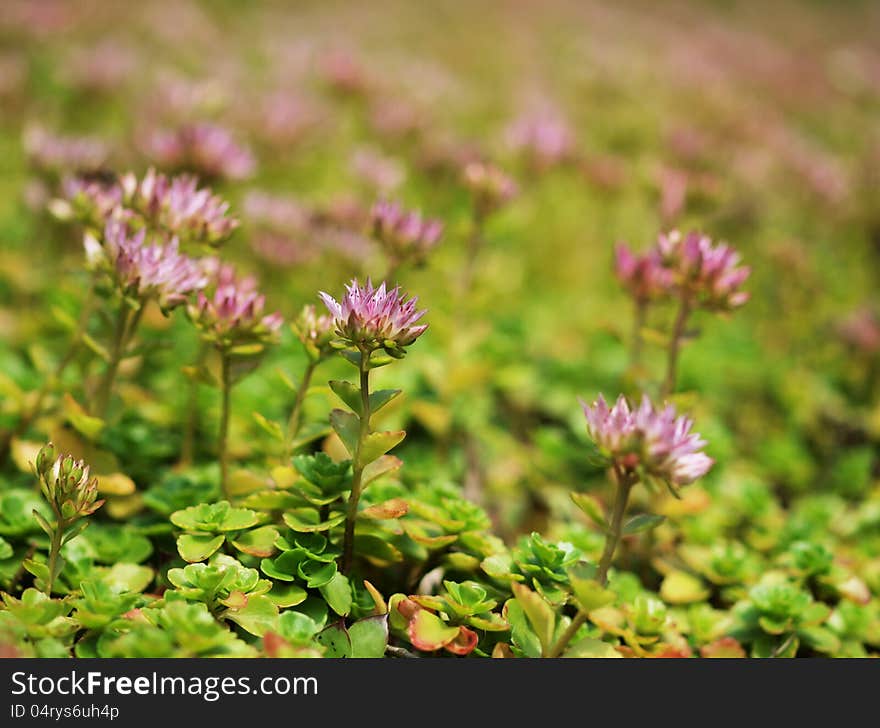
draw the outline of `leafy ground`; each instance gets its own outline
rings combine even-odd
[[[880,321],[877,317],[880,64],[877,8],[869,3],[565,3],[311,3],[88,3],[12,1],[0,10],[0,312],[0,649],[5,654],[51,656],[537,656],[553,654],[570,625],[569,656],[869,656],[880,648],[880,492],[877,476]],[[109,249],[103,219],[80,215],[69,182],[77,174],[108,183],[130,170],[141,180],[150,166],[168,173],[194,172],[241,224],[222,245],[194,233],[187,252],[218,256],[250,275],[285,322],[277,336],[249,333],[238,356],[247,370],[231,389],[226,456],[221,458],[223,357],[194,321],[194,294],[167,314],[145,298],[105,403],[100,402],[122,299],[84,255],[84,234]],[[649,307],[634,358],[634,303],[613,273],[616,242],[643,251],[672,228],[697,229],[734,247],[751,270],[748,303],[724,314],[697,310],[684,333],[671,402],[693,418],[715,466],[679,493],[637,485],[629,502],[630,521],[605,582],[596,576],[615,493],[607,462],[596,460],[578,399],[660,398],[677,306],[664,300]],[[427,310],[428,330],[398,359],[371,373],[373,390],[401,389],[372,419],[372,430],[407,435],[380,463],[360,502],[350,564],[343,555],[346,512],[357,464],[345,447],[344,404],[357,414],[357,370],[326,346],[301,397],[303,375],[314,361],[291,324],[322,290],[339,300],[352,277],[377,283],[389,275]],[[57,579],[51,574],[52,535],[62,528],[31,467],[47,441],[89,464],[103,503],[61,549]],[[420,260],[397,258],[377,241],[369,210],[384,198],[443,222],[442,237]],[[489,161],[516,183],[509,196],[465,180],[462,170]],[[228,465],[226,498],[221,489],[221,459]],[[207,142],[186,141],[200,123]]]

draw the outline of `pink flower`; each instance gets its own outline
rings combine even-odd
[[[380,201],[375,204],[371,212],[371,217],[373,234],[389,255],[399,261],[410,259],[417,263],[423,262],[428,253],[437,245],[444,229],[443,223],[439,220],[423,218],[420,212],[404,210],[397,202]]]
[[[574,136],[565,118],[553,107],[548,105],[538,110],[524,114],[512,122],[506,131],[507,142],[513,150],[526,154],[536,167],[543,169],[561,163],[572,156]]]
[[[750,268],[738,265],[741,257],[734,249],[723,243],[716,244],[707,236],[692,231],[684,236],[676,229],[667,234],[661,234],[658,239],[657,248],[665,266],[671,270],[675,278],[675,285],[692,293],[701,305],[711,309],[731,309],[743,305],[749,298],[749,293],[739,289],[750,274]]]
[[[251,151],[238,143],[227,129],[218,125],[205,123],[183,125],[172,131],[155,131],[145,142],[147,152],[163,167],[179,170],[188,170],[210,178],[222,178],[237,180],[249,178],[255,171],[256,163]]]
[[[39,126],[32,126],[25,130],[23,142],[26,154],[32,166],[41,173],[52,175],[59,175],[66,172],[73,173],[98,171],[105,163],[109,155],[109,148],[103,141],[94,137],[78,136],[64,136],[51,133]]]
[[[226,240],[238,226],[239,222],[229,214],[229,204],[210,192],[208,188],[199,188],[197,179],[189,175],[181,175],[169,178],[151,168],[140,182],[131,172],[122,179],[126,203],[167,233],[187,242],[199,242],[214,246]]]
[[[384,155],[371,148],[363,147],[355,151],[351,159],[351,170],[363,181],[380,192],[387,193],[399,187],[406,177],[406,172],[400,163],[395,159]]]
[[[665,297],[670,293],[673,281],[673,277],[670,271],[664,267],[662,259],[656,250],[651,250],[640,255],[633,253],[625,243],[619,243],[615,249],[615,273],[622,284],[638,303],[642,304]]]
[[[510,201],[517,193],[518,189],[515,181],[494,164],[483,162],[470,162],[465,167],[463,173],[464,184],[473,193],[478,214],[485,216]]]
[[[222,350],[255,343],[264,344],[275,343],[283,320],[279,313],[265,314],[265,297],[256,291],[252,280],[239,281],[225,269],[221,268],[222,275],[211,296],[199,291],[196,302],[188,307],[188,314],[197,327],[202,330],[203,337]]]
[[[399,286],[388,290],[384,282],[375,289],[369,279],[364,287],[354,280],[346,288],[346,294],[340,303],[325,292],[319,292],[320,297],[333,317],[337,333],[348,345],[369,350],[384,348],[388,351],[398,351],[411,344],[427,329],[427,325],[416,325],[427,310],[416,310],[417,298],[413,297],[407,301]]]
[[[208,281],[198,262],[179,252],[176,238],[165,244],[147,244],[145,229],[132,233],[124,220],[113,219],[106,224],[102,244],[88,233],[85,240],[87,255],[92,266],[106,267],[119,288],[126,293],[135,295],[142,301],[153,299],[157,300],[162,309],[166,311],[184,302],[191,293],[204,287]]]
[[[686,485],[705,475],[715,462],[701,450],[707,443],[696,433],[691,432],[692,421],[684,416],[677,416],[673,406],[667,405],[663,410],[657,411],[647,396],[643,396],[640,406],[632,411],[622,394],[610,409],[601,394],[591,406],[581,402],[587,422],[588,434],[609,463],[625,472],[659,479],[674,487]]]
[[[49,205],[50,212],[61,220],[73,219],[100,229],[123,202],[123,190],[114,176],[106,179],[99,176],[67,176],[62,183],[62,199],[52,200]]]

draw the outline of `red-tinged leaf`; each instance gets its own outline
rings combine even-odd
[[[747,655],[741,644],[734,637],[723,637],[713,642],[703,646],[700,650],[701,657],[706,658],[745,658]]]
[[[435,651],[445,646],[457,638],[459,634],[459,627],[449,626],[434,614],[424,609],[419,609],[410,621],[408,627],[408,633],[410,641],[415,648],[424,651]]]
[[[366,487],[370,483],[382,476],[390,474],[400,469],[404,463],[398,458],[391,455],[384,455],[366,466],[363,471],[362,476],[362,487]]]
[[[444,649],[456,655],[466,655],[473,651],[476,647],[479,639],[477,633],[461,625],[458,634],[452,642],[444,645]]]
[[[401,517],[408,512],[408,506],[407,502],[399,498],[394,498],[379,504],[371,506],[361,511],[358,515],[362,517],[377,520],[396,519]]]

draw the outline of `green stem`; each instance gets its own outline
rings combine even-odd
[[[294,440],[299,431],[302,417],[302,409],[307,392],[316,367],[318,362],[310,359],[308,364],[303,374],[302,380],[297,390],[295,399],[288,422],[284,456],[285,464],[289,464],[288,462],[292,456],[294,451]]]
[[[631,357],[633,365],[638,365],[641,361],[643,342],[642,332],[646,323],[648,303],[645,299],[637,299],[635,305],[634,328],[632,338],[632,346]]]
[[[189,381],[187,408],[187,418],[182,440],[179,466],[186,466],[192,463],[194,456],[196,432],[198,428],[199,417],[198,402],[199,382],[194,378]],[[196,368],[200,369],[204,364],[208,350],[207,344],[201,340],[196,360]]]
[[[678,360],[681,346],[683,340],[688,319],[691,312],[691,306],[690,299],[686,291],[683,291],[678,312],[675,321],[668,352],[666,376],[661,391],[661,398],[668,397],[675,390]]]
[[[343,553],[341,558],[340,571],[344,574],[348,574],[352,563],[354,551],[354,536],[358,505],[362,488],[362,477],[365,464],[361,463],[361,450],[364,442],[369,434],[371,413],[369,398],[369,352],[362,349],[360,364],[360,381],[361,409],[359,438],[355,454],[351,493],[349,498],[345,524],[343,547]]]
[[[57,562],[59,557],[64,530],[62,521],[59,520],[53,533],[51,541],[48,563],[49,573],[45,592],[47,596],[51,598],[52,591],[54,584],[56,573]]]
[[[228,489],[228,436],[230,412],[231,375],[229,355],[222,351],[221,356],[221,415],[218,448],[221,475],[220,479],[221,491],[225,499],[230,500]]]
[[[625,473],[615,466],[615,471],[617,482],[616,491],[611,520],[606,536],[603,551],[598,565],[595,579],[604,588],[607,584],[607,574],[613,560],[614,555],[622,536],[623,526],[623,520],[626,510],[631,489],[637,482],[636,478]],[[552,658],[559,657],[580,628],[586,621],[588,616],[586,612],[579,611],[563,634],[545,656]]]
[[[130,313],[127,304],[123,301],[120,308],[113,339],[108,366],[97,390],[94,415],[104,419],[119,366],[129,344],[139,324],[146,302],[141,301],[137,309]]]

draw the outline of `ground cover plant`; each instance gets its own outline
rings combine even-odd
[[[0,212],[0,654],[45,657],[611,658],[870,657],[880,651],[879,304],[880,51],[877,8],[867,3],[580,3],[364,4],[196,2],[82,3],[7,1],[0,10],[0,151],[5,159]]]

